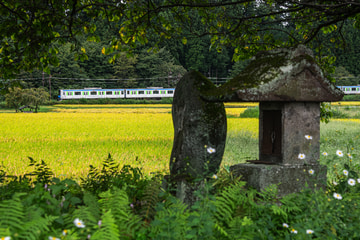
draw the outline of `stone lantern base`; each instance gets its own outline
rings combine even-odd
[[[298,192],[305,188],[306,184],[309,188],[313,189],[326,188],[327,174],[327,167],[322,165],[279,165],[257,164],[238,164],[230,167],[230,169],[233,173],[234,176],[241,176],[241,181],[246,181],[248,186],[252,187],[259,191],[261,191],[273,184],[278,185],[278,196],[280,197],[292,193]],[[315,172],[312,176],[309,172],[310,168]]]

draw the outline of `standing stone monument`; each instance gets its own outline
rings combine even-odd
[[[203,183],[203,179],[210,177],[218,171],[224,151],[226,138],[227,127],[226,114],[223,102],[211,102],[205,101],[201,98],[200,93],[207,90],[216,89],[214,84],[198,72],[192,71],[184,75],[177,85],[173,100],[172,111],[174,130],[174,139],[170,162],[170,182],[176,189],[177,197],[186,203],[190,205],[196,200],[193,194],[194,191],[201,189]]]
[[[307,182],[310,187],[314,187],[314,182],[309,181],[310,177],[309,172],[314,173],[317,186],[326,185],[326,166],[322,166],[318,163],[320,146],[319,142],[320,136],[320,102],[340,101],[343,96],[343,92],[327,80],[323,72],[314,59],[312,52],[302,44],[297,47],[289,49],[280,49],[260,53],[254,57],[247,67],[236,77],[217,89],[212,89],[203,94],[203,98],[212,101],[235,102],[259,102],[259,160],[249,161],[250,163],[231,166],[234,176],[239,175],[251,186],[260,191],[273,184],[278,185],[278,195],[283,195],[302,190]]]

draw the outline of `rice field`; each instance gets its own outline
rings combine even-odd
[[[165,173],[168,168],[168,160],[172,149],[173,131],[171,112],[171,105],[105,105],[101,106],[93,105],[56,105],[51,107],[50,112],[33,114],[17,113],[0,113],[1,124],[0,129],[0,160],[7,173],[11,175],[17,175],[29,172],[28,163],[28,157],[38,160],[44,160],[53,171],[57,177],[65,177],[82,176],[88,172],[89,165],[100,166],[102,162],[110,153],[115,160],[121,164],[130,164],[134,166],[141,166],[147,173],[160,171]],[[239,119],[238,123],[235,119],[230,119],[228,123],[230,132],[241,126],[247,126],[248,131],[253,131],[255,137],[257,129],[253,121],[246,119]],[[229,108],[229,114],[238,115],[246,108]]]
[[[28,157],[38,160],[44,160],[58,178],[85,176],[89,169],[89,165],[100,166],[110,153],[114,159],[121,165],[126,164],[142,167],[145,173],[168,171],[168,162],[172,148],[173,134],[173,129],[171,113],[171,105],[56,105],[48,108],[46,113],[31,114],[19,113],[0,113],[0,163],[9,175],[19,175],[30,171]],[[258,120],[249,118],[237,118],[248,107],[255,107],[257,103],[235,104],[226,104],[226,110],[228,117],[228,129],[227,142],[223,161],[223,165],[230,165],[258,158]],[[328,124],[321,124],[321,151],[334,152],[339,148],[345,152],[350,151],[354,156],[358,155],[360,139],[360,120],[350,119],[352,120],[333,120]]]

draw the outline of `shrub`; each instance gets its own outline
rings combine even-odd
[[[259,118],[259,107],[249,107],[251,108],[247,108],[244,112],[240,114],[240,118]]]

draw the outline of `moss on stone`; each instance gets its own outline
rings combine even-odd
[[[311,51],[304,46],[300,45],[297,48],[279,49],[271,51],[263,52],[258,53],[251,61],[247,67],[238,75],[225,84],[218,88],[204,89],[201,91],[201,95],[207,100],[212,101],[231,101],[238,100],[237,91],[245,90],[250,94],[255,93],[265,94],[271,92],[276,86],[277,80],[280,76],[288,71],[290,72],[299,64],[303,61],[307,63],[317,65],[316,61],[313,57]],[[284,96],[291,94],[289,93],[284,93]]]

